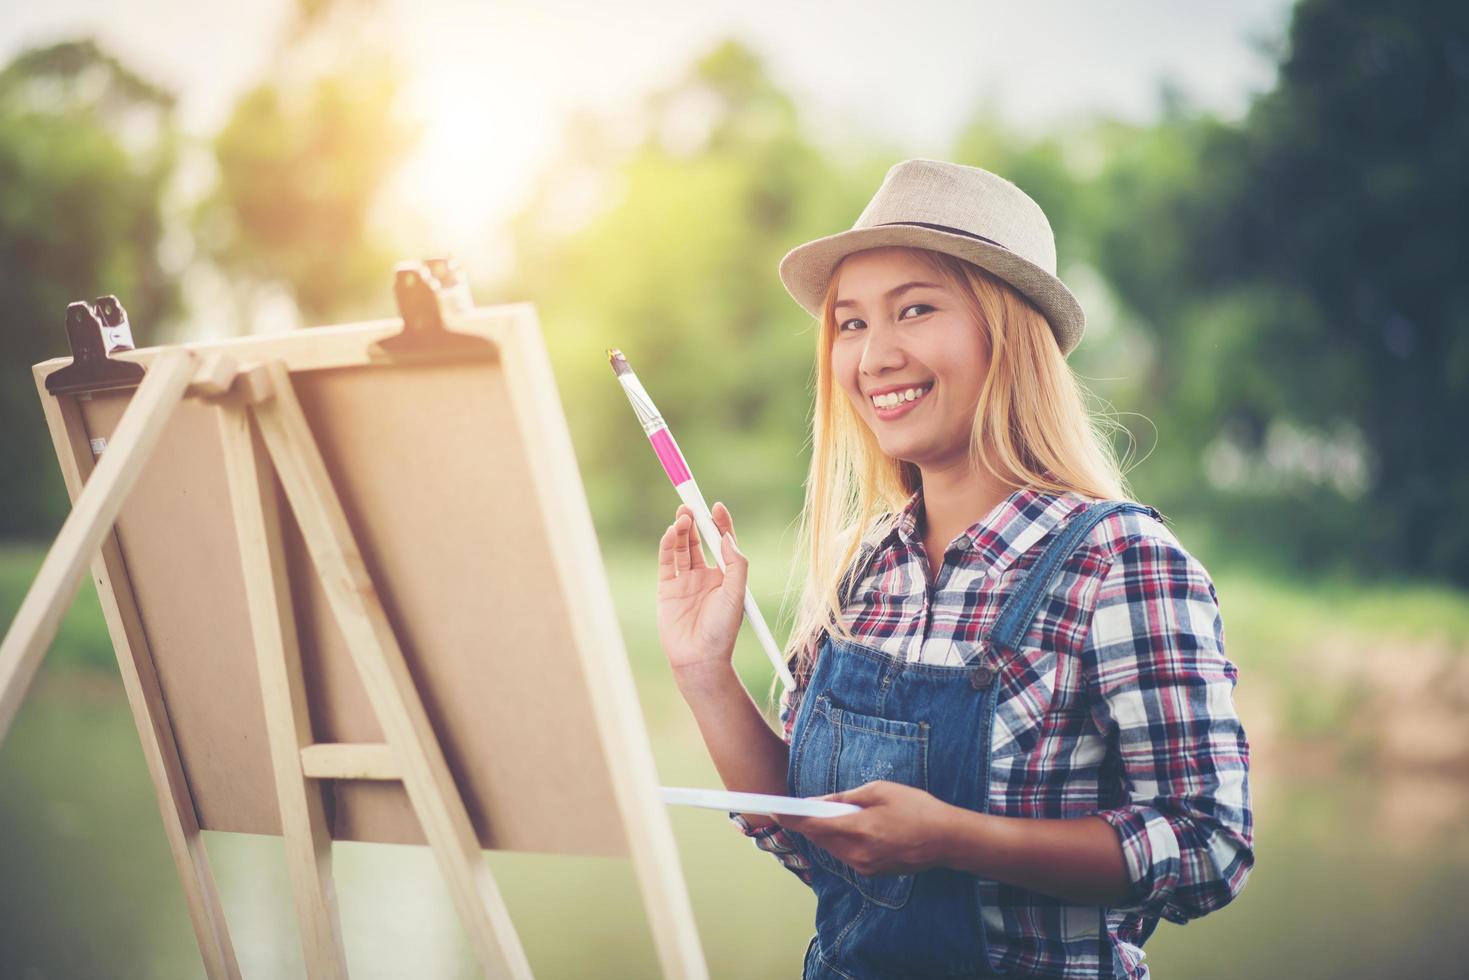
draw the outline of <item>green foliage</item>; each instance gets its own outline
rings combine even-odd
[[[1469,523],[1445,504],[1469,496],[1469,461],[1461,429],[1469,413],[1469,289],[1462,274],[1469,184],[1469,113],[1469,11],[1461,4],[1422,1],[1386,7],[1359,0],[1305,0],[1296,10],[1278,86],[1259,100],[1241,127],[1220,126],[1205,119],[1173,120],[1142,134],[1112,160],[1100,185],[1112,209],[1098,240],[1098,262],[1128,305],[1143,315],[1158,346],[1155,403],[1166,408],[1164,442],[1198,448],[1220,434],[1267,476],[1211,488],[1204,453],[1175,469],[1170,494],[1180,505],[1205,509],[1237,535],[1241,546],[1286,553],[1296,567],[1315,570],[1346,560],[1359,572],[1432,575],[1469,583]],[[1355,477],[1356,462],[1321,439],[1324,432],[1346,447],[1359,442],[1366,479]],[[1301,479],[1315,457],[1337,460],[1326,479]],[[1311,438],[1274,438],[1282,432],[1315,433]]]
[[[417,130],[401,117],[397,100],[403,81],[398,61],[382,38],[371,0],[297,0],[263,79],[242,95],[212,146],[219,170],[216,187],[199,206],[195,223],[202,251],[232,282],[243,327],[252,327],[256,289],[285,289],[304,323],[310,325],[356,318],[381,302],[397,254],[387,236],[370,221],[381,191],[417,140]]]
[[[220,183],[202,210],[200,228],[210,256],[239,281],[285,285],[308,323],[323,322],[343,313],[365,297],[382,295],[395,256],[387,243],[373,236],[367,222],[376,196],[412,144],[413,134],[389,111],[400,82],[390,61],[365,59],[302,82],[267,81],[243,95],[214,144]]]
[[[1438,126],[1464,98],[1469,50],[1455,11],[1422,3],[1390,10],[1312,1],[1297,15],[1279,85],[1238,125],[1195,112],[1177,91],[1164,87],[1162,120],[1145,126],[1098,119],[1047,135],[1022,139],[983,109],[961,133],[949,157],[1004,173],[1042,203],[1056,231],[1062,276],[1072,282],[1091,280],[1092,330],[1071,362],[1098,398],[1095,408],[1120,411],[1135,493],[1229,547],[1273,567],[1328,573],[1439,575],[1462,583],[1469,571],[1469,524],[1441,507],[1469,482],[1469,456],[1444,452],[1469,412],[1469,339],[1456,262],[1464,230],[1431,214],[1463,205],[1465,114]],[[773,268],[786,248],[849,226],[897,152],[826,152],[804,142],[794,110],[748,49],[730,41],[700,60],[684,80],[648,100],[646,139],[620,162],[594,127],[586,125],[516,227],[521,270],[506,292],[538,303],[599,523],[614,533],[648,534],[665,524],[673,503],[604,365],[604,347],[622,347],[669,417],[707,491],[750,513],[786,523],[799,509],[811,396],[811,325],[780,288]],[[566,204],[589,179],[607,205],[568,230]],[[1429,178],[1412,179],[1419,159],[1428,160]]]
[[[800,136],[793,106],[769,81],[754,54],[730,41],[700,60],[685,79],[650,100],[647,136],[627,160],[611,166],[595,132],[579,132],[578,156],[550,174],[530,208],[516,220],[521,268],[505,292],[538,304],[581,466],[595,486],[589,495],[600,527],[631,536],[657,535],[677,504],[607,364],[606,348],[622,349],[668,419],[710,501],[725,498],[739,521],[788,521],[800,507],[813,370],[814,326],[781,287],[775,269],[782,255],[796,243],[850,224],[875,180],[871,167],[838,170]],[[603,181],[613,202],[568,234],[554,220],[579,182]]]
[[[0,72],[0,301],[7,323],[0,359],[0,503],[0,537],[42,537],[55,532],[65,512],[65,497],[30,370],[32,363],[68,353],[64,321],[67,303],[112,292],[124,299],[137,343],[146,344],[156,324],[178,308],[173,274],[162,266],[157,253],[164,226],[159,207],[176,160],[172,95],[139,78],[89,40],[24,51]]]
[[[1469,412],[1469,306],[1462,266],[1469,120],[1469,17],[1462,6],[1423,0],[1387,8],[1357,0],[1306,0],[1296,9],[1277,84],[1239,124],[1200,114],[1165,86],[1161,120],[1145,126],[1098,118],[1023,139],[981,107],[946,156],[1005,174],[1043,204],[1057,234],[1061,275],[1081,291],[1092,325],[1071,363],[1107,408],[1119,409],[1141,462],[1128,474],[1137,493],[1210,542],[1284,572],[1402,575],[1469,583],[1469,521],[1445,503],[1469,493],[1469,458],[1458,429]],[[790,246],[849,227],[901,147],[814,145],[795,107],[750,48],[729,40],[696,59],[684,77],[645,100],[642,131],[630,142],[594,116],[574,120],[565,148],[513,225],[518,269],[496,298],[533,301],[540,313],[597,523],[603,533],[642,541],[666,524],[675,502],[606,364],[605,348],[622,347],[667,415],[710,499],[725,499],[744,525],[788,526],[801,506],[812,390],[814,326],[779,286],[775,265]],[[13,328],[5,347],[0,456],[0,534],[46,533],[64,510],[27,366],[62,349],[61,315],[67,301],[113,291],[125,299],[140,340],[177,306],[170,277],[159,264],[160,206],[175,156],[170,97],[87,41],[24,53],[0,73],[0,292]],[[382,187],[415,138],[394,111],[401,80],[386,46],[352,40],[363,11],[350,0],[302,2],[264,79],[244,95],[212,145],[220,175],[195,224],[200,250],[236,285],[285,287],[309,323],[348,317],[380,303],[393,253],[370,221]],[[138,114],[154,120],[140,139]]]

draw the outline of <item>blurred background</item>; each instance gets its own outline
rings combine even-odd
[[[811,396],[813,325],[780,288],[775,263],[794,244],[849,227],[894,161],[922,155],[982,166],[1014,180],[1043,206],[1057,232],[1061,274],[1089,310],[1087,338],[1070,359],[1104,411],[1116,413],[1135,497],[1161,508],[1216,580],[1252,754],[1258,869],[1232,906],[1182,927],[1164,922],[1146,947],[1157,978],[1467,976],[1461,940],[1469,894],[1469,181],[1469,6],[1448,0],[1051,3],[648,3],[288,0],[229,5],[55,0],[6,10],[0,31],[0,622],[9,622],[68,508],[28,368],[65,352],[65,304],[109,292],[123,299],[140,346],[394,315],[389,271],[397,258],[455,253],[480,304],[533,300],[542,320],[664,784],[718,786],[691,718],[671,685],[654,628],[655,541],[677,505],[606,364],[605,347],[622,347],[667,416],[708,496],[731,506],[763,608],[785,637]],[[195,977],[203,974],[93,588],[85,585],[0,756],[0,977]],[[715,812],[674,809],[672,817],[705,948],[716,977],[795,977],[813,924],[812,894]],[[653,951],[626,861],[490,854],[538,976],[653,976]],[[429,854],[416,848],[337,844],[338,887],[349,955],[357,976],[470,976],[470,954]],[[208,843],[247,977],[303,975],[280,841],[211,834]],[[769,688],[769,664],[747,636],[736,657],[757,698]]]

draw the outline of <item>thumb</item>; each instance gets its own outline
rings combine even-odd
[[[733,600],[738,605],[743,605],[748,575],[748,560],[735,544],[730,532],[726,531],[721,538],[721,550],[726,564],[722,588]]]

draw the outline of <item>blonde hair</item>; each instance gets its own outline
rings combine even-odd
[[[1006,485],[1061,493],[1072,491],[1094,499],[1128,499],[1130,494],[1110,437],[1122,424],[1110,415],[1087,411],[1089,393],[1063,357],[1047,319],[1029,300],[1003,280],[963,259],[923,249],[909,249],[961,296],[989,342],[990,366],[979,395],[970,441],[970,461]],[[785,659],[802,688],[809,679],[821,632],[833,629],[845,639],[854,639],[844,617],[839,589],[864,540],[875,532],[883,532],[921,482],[918,466],[886,455],[848,400],[833,384],[830,355],[836,327],[834,309],[840,263],[828,283],[818,323],[811,460],[799,530],[799,552],[809,559]]]

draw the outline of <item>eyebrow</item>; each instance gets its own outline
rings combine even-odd
[[[885,293],[883,298],[889,300],[908,290],[916,288],[942,288],[939,284],[928,282],[914,281],[899,285]],[[858,305],[855,300],[847,299],[837,300],[833,308]]]

